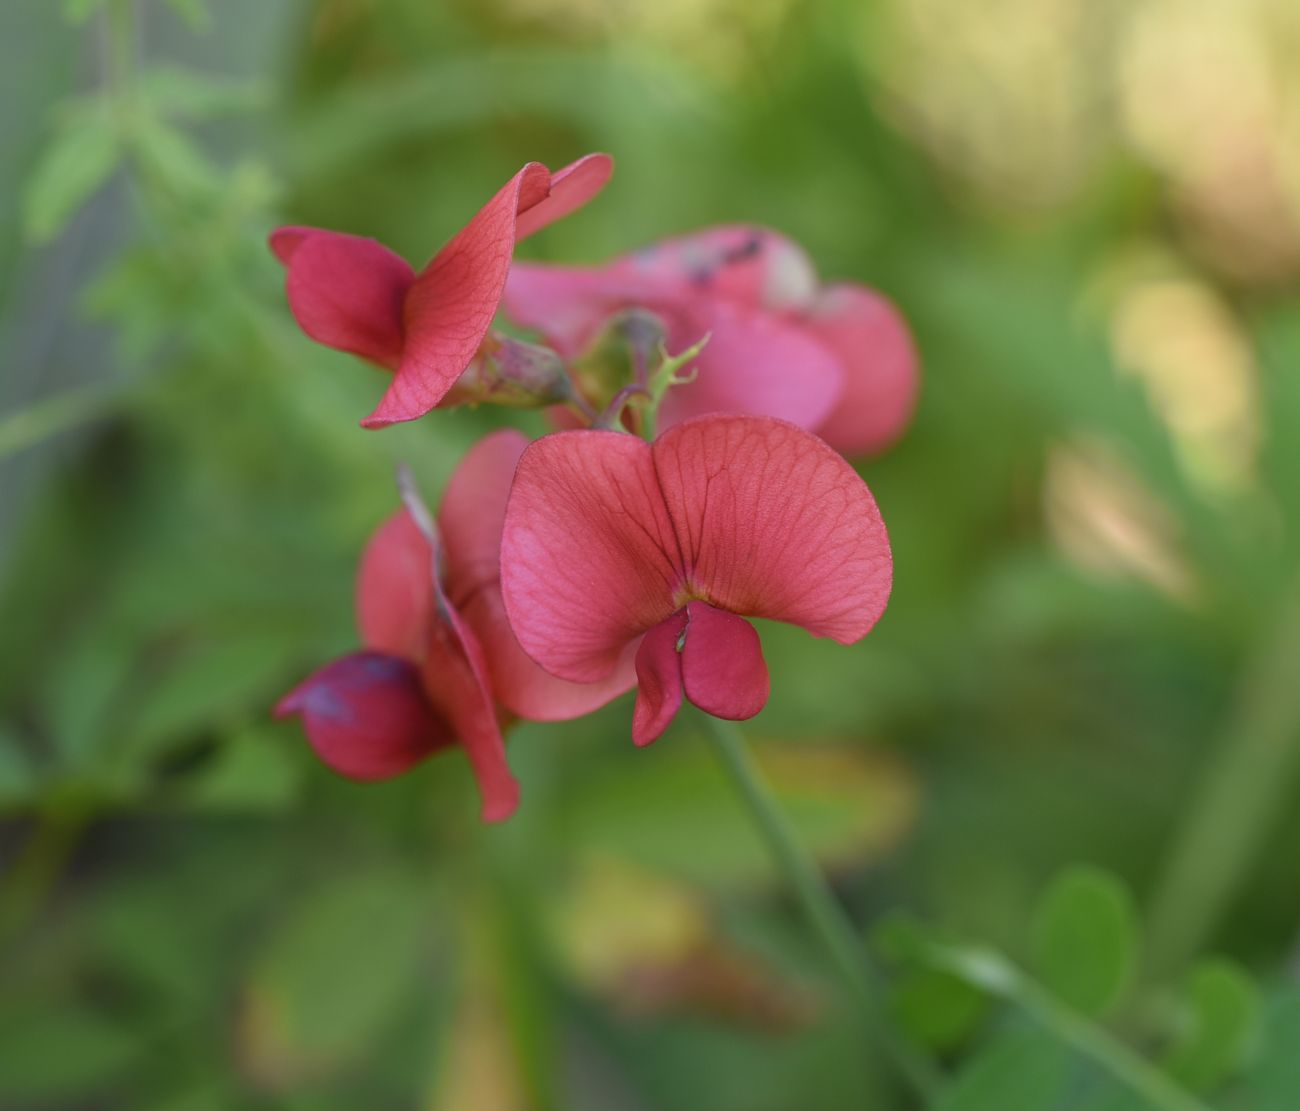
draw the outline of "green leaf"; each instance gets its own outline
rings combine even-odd
[[[72,113],[41,156],[26,183],[22,206],[24,231],[31,240],[38,243],[50,240],[62,230],[88,198],[106,182],[119,160],[120,146],[111,115],[105,103],[97,100]]]
[[[1249,976],[1235,964],[1223,959],[1211,959],[1198,964],[1190,973],[1186,987],[1186,1021],[1180,1037],[1167,1056],[1165,1064],[1168,1071],[1187,1086],[1199,1091],[1209,1091],[1240,1067],[1257,1031],[1259,1005],[1257,988]]]
[[[167,4],[175,12],[194,30],[203,30],[211,25],[211,15],[203,0],[166,0]]]
[[[1067,1004],[1088,1015],[1100,1015],[1116,1002],[1128,982],[1134,964],[1137,945],[1136,912],[1129,892],[1116,877],[1098,869],[1080,866],[1063,873],[1048,888],[1035,911],[1032,926],[1033,963],[1044,984]]]
[[[988,999],[982,992],[948,971],[922,967],[903,976],[891,996],[891,1010],[895,1019],[913,1038],[938,1051],[949,1051],[963,1043],[971,1034],[987,1010]]]
[[[325,886],[302,901],[274,929],[254,965],[248,984],[239,1038],[253,1072],[273,1083],[289,1083],[307,1076],[330,1075],[366,1057],[373,1042],[398,1019],[401,1010],[431,977],[424,954],[431,946],[426,878],[398,870],[372,873],[339,871]]]
[[[0,1029],[0,1103],[25,1105],[27,1101],[71,1100],[78,1096],[103,1095],[101,1090],[147,1048],[136,1029],[115,1018],[88,1010],[71,1009],[33,1014],[29,1012],[7,1022]]]
[[[63,11],[65,19],[75,26],[87,22],[94,13],[104,5],[105,0],[64,0]]]
[[[140,88],[146,100],[158,115],[171,119],[201,120],[253,111],[265,106],[269,99],[268,90],[262,82],[231,78],[168,65],[158,65],[150,68],[140,76]]]
[[[26,800],[35,789],[36,777],[20,744],[16,730],[0,722],[0,809],[15,805]]]
[[[1070,1057],[1067,1051],[1050,1037],[1033,1030],[1016,1030],[1002,1034],[964,1068],[953,1085],[938,1102],[936,1111],[1047,1111],[1058,1106],[1069,1078]]]
[[[285,809],[297,797],[301,779],[302,763],[294,759],[285,730],[267,723],[259,723],[242,728],[224,743],[214,764],[188,782],[182,798],[186,807],[206,811],[238,813],[251,812],[275,812]]]
[[[1246,1085],[1249,1096],[1241,1105],[1251,1111],[1294,1111],[1300,1086],[1300,1004],[1300,989],[1290,988],[1274,997],[1265,1009],[1260,1048]]]

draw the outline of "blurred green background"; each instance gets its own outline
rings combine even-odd
[[[785,805],[884,964],[887,1022],[944,1069],[943,1111],[1120,1111],[1150,1107],[1114,1060],[1169,1075],[1198,1107],[1300,1109],[1300,13],[1293,0],[655,0],[140,0],[7,0],[0,15],[0,1097],[2,1108],[432,1108],[441,1111],[831,1111],[919,1106],[873,1050],[689,719],[643,753],[630,746],[628,698],[577,724],[520,727],[510,744],[525,803],[505,828],[481,828],[464,760],[443,756],[395,783],[358,788],[316,765],[295,723],[272,723],[268,707],[303,673],[353,645],[351,578],[365,535],[396,506],[393,466],[408,460],[431,495],[498,413],[452,411],[377,434],[358,429],[383,379],[297,333],[264,237],[278,222],[307,222],[380,237],[419,265],[524,162],[613,152],[618,172],[598,201],[525,244],[523,257],[587,262],[711,222],[760,221],[805,243],[825,277],[867,281],[895,298],[914,325],[925,368],[921,411],[900,447],[861,466],[891,528],[898,576],[890,612],[866,641],[850,649],[765,625],[774,696],[748,730]],[[989,951],[1025,970],[1029,995],[966,958]]]

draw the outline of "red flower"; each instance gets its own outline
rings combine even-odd
[[[632,735],[641,746],[661,735],[684,697],[715,716],[744,720],[764,706],[770,685],[757,634],[743,616],[782,620],[846,644],[864,637],[885,609],[891,585],[892,563],[888,538],[871,493],[849,465],[818,438],[786,422],[764,417],[719,415],[691,419],[665,432],[652,445],[623,432],[567,430],[532,443],[520,461],[507,510],[501,551],[503,597],[512,627],[525,652],[552,674],[576,682],[609,681],[633,650],[639,686]]]
[[[595,683],[573,684],[544,673],[521,649],[507,623],[500,590],[499,551],[510,480],[528,439],[516,431],[500,431],[485,438],[466,456],[448,484],[436,525],[418,500],[408,493],[406,507],[387,520],[372,537],[362,558],[357,585],[358,622],[365,650],[327,664],[284,697],[276,708],[277,715],[302,714],[309,741],[323,762],[343,775],[362,780],[390,779],[457,739],[466,750],[479,783],[485,820],[508,818],[518,803],[518,786],[507,765],[499,718],[512,714],[535,720],[565,720],[591,711],[633,685],[632,659],[612,667]]]
[[[609,155],[591,154],[552,174],[541,163],[528,162],[418,274],[400,257],[373,239],[307,227],[282,227],[270,235],[270,247],[287,269],[286,291],[290,306],[303,331],[322,344],[360,356],[396,372],[377,409],[361,423],[371,429],[418,418],[437,406],[473,359],[497,310],[516,241],[577,209],[601,190],[613,170]]]
[[[906,324],[888,299],[864,286],[848,283],[820,287],[806,252],[778,232],[736,224],[712,228],[621,257],[603,267],[581,268],[519,263],[512,266],[503,299],[506,310],[519,324],[539,330],[563,355],[572,358],[583,349],[611,313],[630,306],[646,307],[666,319],[669,350],[682,351],[710,332],[711,338],[697,360],[698,380],[669,391],[660,414],[661,427],[708,412],[735,412],[782,417],[816,432],[839,451],[851,455],[879,451],[898,437],[911,417],[918,386],[918,359]]]

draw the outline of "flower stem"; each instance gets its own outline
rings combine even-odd
[[[124,390],[112,391],[96,385],[71,390],[44,398],[29,406],[0,415],[0,461],[18,454],[67,429],[105,417],[128,402],[129,398]]]
[[[881,1011],[882,982],[854,925],[807,851],[801,846],[789,822],[777,804],[737,725],[705,714],[706,733],[774,861],[791,888],[807,920],[842,977],[843,982],[879,1044],[883,1046],[907,1082],[928,1101],[936,1095],[942,1079],[931,1062],[893,1034],[884,1023]]]
[[[1271,631],[1263,637],[1245,667],[1236,709],[1177,836],[1149,911],[1150,974],[1157,978],[1173,974],[1200,949],[1214,931],[1289,796],[1300,760],[1300,683],[1296,682],[1295,665],[1300,656],[1300,583],[1296,584],[1282,603]]]

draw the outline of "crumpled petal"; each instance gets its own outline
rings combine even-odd
[[[892,559],[886,530],[871,492],[848,463],[817,437],[787,422],[765,417],[713,416],[688,421],[664,432],[652,446],[654,467],[676,536],[681,571],[691,595],[733,613],[774,619],[802,626],[812,633],[849,644],[865,636],[886,608],[892,581]]]
[[[678,584],[674,534],[658,484],[648,444],[622,432],[584,430],[551,434],[531,444],[520,459],[506,513],[501,559],[503,596],[510,623],[525,652],[552,674],[578,683],[607,679],[617,666],[627,644],[680,608],[672,599]]]
[[[602,188],[613,167],[607,155],[591,155],[552,175],[541,163],[528,162],[419,273],[407,293],[403,312],[405,340],[397,373],[377,408],[361,424],[374,428],[421,417],[440,402],[472,360],[498,309],[517,238],[535,231],[579,207]]]
[[[632,732],[634,743],[642,748],[662,735],[680,708],[683,695],[682,666],[679,646],[681,636],[687,625],[686,610],[679,610],[647,632],[641,641],[635,659],[638,687],[633,716]]]
[[[773,314],[727,302],[717,302],[677,314],[664,314],[669,321],[669,350],[684,351],[707,334],[710,338],[695,361],[679,373],[697,372],[696,380],[670,388],[660,408],[659,425],[662,430],[689,418],[711,413],[736,413],[778,417],[813,430],[834,411],[843,390],[844,373],[839,360],[822,344],[794,323]]]
[[[359,781],[376,781],[396,777],[453,740],[445,722],[437,716],[425,698],[417,670],[408,660],[370,651],[345,656],[322,667],[283,698],[274,709],[277,717],[301,714],[308,739],[321,761],[339,774]]]
[[[763,710],[770,692],[770,680],[757,631],[743,618],[697,601],[686,606],[687,621],[680,654],[681,682],[687,698],[699,708],[717,717],[732,720],[747,720]]]
[[[880,452],[899,438],[909,422],[915,406],[919,383],[918,357],[910,332],[900,313],[887,298],[863,286],[848,283],[826,286],[805,318],[807,329],[838,357],[845,371],[843,394],[826,419],[815,429],[834,449],[851,456]]]
[[[508,622],[500,588],[500,547],[507,502],[518,459],[528,445],[528,438],[516,430],[500,430],[484,438],[467,453],[448,483],[437,519],[444,540],[446,592],[482,645],[495,699],[522,718],[540,721],[567,720],[590,712],[630,688],[635,680],[630,654],[607,679],[594,683],[571,683],[548,674],[523,652]]]
[[[286,293],[290,308],[303,331],[317,342],[370,360],[393,370],[400,364],[403,342],[403,303],[415,277],[409,263],[374,239],[308,227],[282,227],[272,234],[269,245],[286,268]]]

